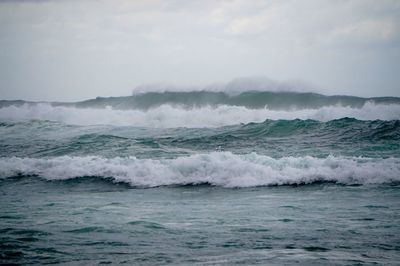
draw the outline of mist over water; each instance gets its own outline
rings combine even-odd
[[[101,1],[0,0],[0,265],[144,265],[198,266],[209,265],[293,265],[308,266],[331,265],[400,265],[400,1],[328,0],[282,1],[211,0],[195,1],[170,0]]]
[[[326,96],[314,92],[237,90],[234,94],[223,91],[140,91],[131,96],[92,99],[73,103],[9,101],[0,101],[0,153],[1,231],[0,262],[28,264],[59,263],[78,265],[90,261],[94,263],[163,264],[261,264],[267,261],[277,265],[296,262],[303,265],[334,264],[394,264],[399,260],[400,166],[400,99],[393,97],[364,98],[348,96]]]

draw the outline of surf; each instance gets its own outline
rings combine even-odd
[[[208,153],[184,156],[173,159],[139,159],[135,157],[123,157],[105,158],[97,156],[87,156],[83,157],[65,156],[50,158],[20,158],[16,157],[0,158],[0,177],[5,178],[20,176],[35,176],[49,180],[65,180],[83,177],[111,178],[115,182],[126,183],[133,187],[153,187],[175,185],[193,185],[204,184],[232,188],[280,185],[294,185],[311,184],[317,182],[331,182],[346,185],[393,184],[400,182],[400,158],[374,158],[329,156],[324,158],[319,158],[310,156],[274,158],[254,153],[246,154],[236,154],[229,152],[212,152]]]
[[[103,125],[163,128],[183,127],[192,128],[210,127],[212,128],[237,124],[254,122],[259,123],[267,119],[276,120],[283,119],[290,120],[294,119],[326,121],[348,117],[360,120],[396,120],[400,119],[400,104],[378,104],[367,102],[360,108],[355,108],[347,106],[326,106],[316,109],[286,110],[275,110],[267,108],[257,109],[250,109],[243,106],[231,106],[225,105],[214,107],[210,106],[191,108],[185,108],[181,106],[165,105],[147,110],[121,110],[108,107],[99,109],[95,108],[83,108],[60,106],[54,106],[50,104],[40,104],[30,105],[26,104],[19,106],[14,105],[0,108],[0,120],[4,122],[13,121],[45,120],[59,122],[74,125]]]

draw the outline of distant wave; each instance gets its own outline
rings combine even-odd
[[[315,109],[327,106],[334,106],[339,105],[348,107],[359,108],[368,102],[379,104],[400,104],[400,98],[388,97],[363,98],[351,96],[327,96],[315,93],[295,92],[248,91],[238,94],[231,94],[227,92],[194,91],[186,92],[173,92],[167,91],[165,92],[148,92],[126,97],[115,97],[105,98],[99,97],[95,99],[75,103],[74,107],[97,108],[103,108],[107,106],[111,106],[115,109],[136,109],[147,110],[151,108],[156,108],[165,104],[178,106],[186,108],[213,107],[217,107],[222,105],[231,106],[242,106],[251,109],[261,109],[266,107],[272,110],[284,110]]]
[[[329,106],[341,106],[345,107],[360,108],[369,102],[375,104],[400,104],[400,98],[394,97],[384,97],[364,98],[352,96],[328,96],[315,93],[279,91],[253,91],[249,90],[235,94],[231,92],[219,91],[191,91],[179,92],[175,91],[155,92],[149,92],[139,93],[131,96],[117,97],[99,97],[84,101],[72,103],[50,103],[54,106],[74,107],[83,108],[101,108],[112,107],[113,109],[126,110],[134,109],[137,110],[147,110],[157,108],[164,105],[178,106],[186,109],[206,107],[232,106],[239,107],[244,107],[248,109],[262,109],[267,108],[271,110],[285,110],[318,109]],[[0,107],[5,107],[13,105],[18,106],[25,104],[34,105],[38,103],[19,101],[0,101]]]
[[[139,159],[132,157],[107,159],[95,156],[81,157],[71,157],[67,156],[43,159],[23,158],[0,158],[0,176],[4,178],[19,176],[37,176],[50,180],[58,180],[73,179],[79,177],[88,177],[111,178],[116,182],[124,182],[136,187],[152,187],[170,185],[193,185],[206,183],[212,185],[226,187],[251,187],[256,186],[310,184],[317,182],[332,182],[342,184],[372,184],[395,183],[400,182],[400,159],[396,158],[383,159],[334,157],[318,158],[308,156],[302,157],[285,157],[277,159],[252,153],[245,155],[237,155],[227,152],[216,152],[207,154],[201,154],[173,159],[156,160],[152,159]]]
[[[359,120],[400,120],[400,105],[396,104],[375,104],[367,101],[361,108],[357,108],[340,106],[327,106],[316,109],[306,109],[289,111],[287,110],[272,110],[267,108],[259,109],[251,109],[241,106],[229,106],[225,105],[214,107],[209,106],[189,109],[181,107],[168,105],[164,105],[148,110],[116,110],[110,107],[101,109],[89,108],[82,108],[59,106],[53,106],[49,104],[38,104],[32,105],[26,104],[19,106],[12,105],[6,107],[0,108],[0,121],[24,121],[33,119],[54,121],[77,125],[101,125],[99,124],[122,126],[151,127],[167,128],[170,127],[216,127],[254,122],[262,122],[268,119],[276,120],[283,119],[291,120],[294,119],[311,119],[321,121],[328,121],[345,117],[355,118]]]

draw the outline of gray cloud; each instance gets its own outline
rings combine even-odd
[[[15,99],[75,100],[97,96],[128,95],[135,86],[151,83],[166,83],[181,86],[198,86],[227,81],[244,76],[264,76],[279,80],[297,79],[306,80],[318,85],[321,91],[330,94],[352,94],[364,96],[387,95],[400,95],[400,77],[397,73],[400,66],[400,1],[349,0],[325,1],[314,0],[302,1],[178,1],[87,1],[0,1],[0,91],[2,98]]]

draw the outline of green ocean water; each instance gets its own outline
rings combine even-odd
[[[75,103],[32,103],[16,101],[0,102],[0,264],[46,264],[84,265],[111,264],[144,265],[280,265],[284,264],[317,265],[395,265],[399,262],[400,158],[400,107],[398,98],[365,98],[294,93],[246,92],[234,95],[215,92],[172,93],[166,92],[115,98],[101,98]]]

